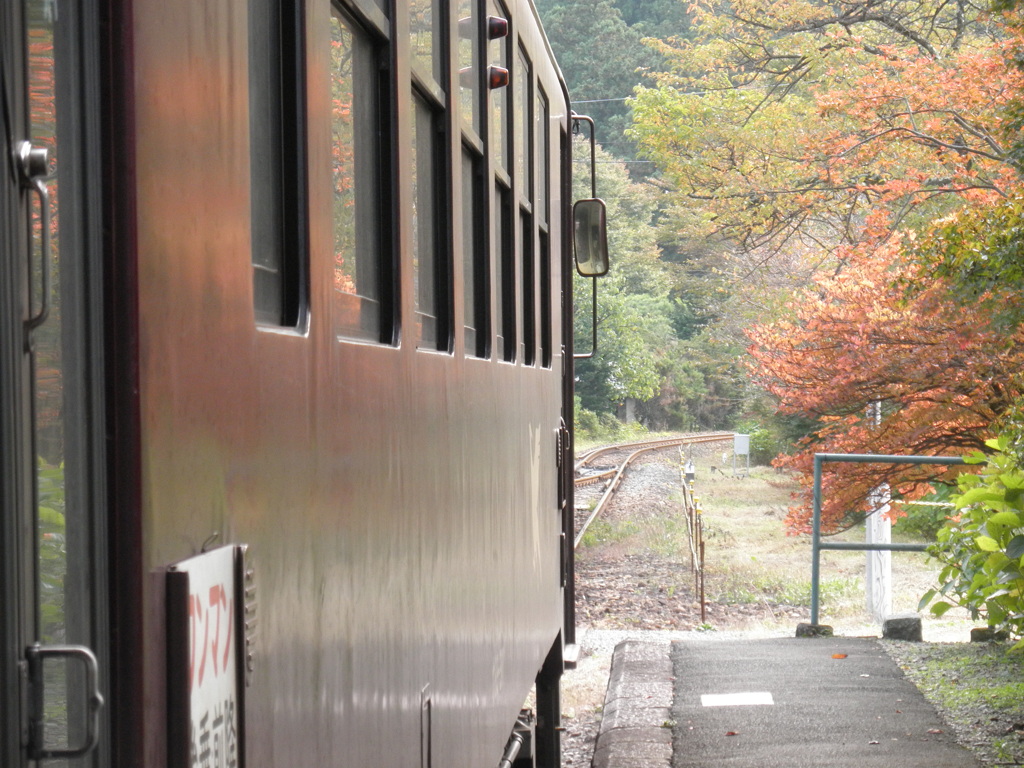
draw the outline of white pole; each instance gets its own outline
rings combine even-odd
[[[892,575],[890,551],[867,551],[866,556],[866,610],[878,621],[884,621],[892,612]],[[869,496],[869,504],[875,511],[868,516],[866,522],[866,542],[870,544],[891,544],[891,522],[888,517],[890,506],[890,495],[888,485],[882,485]]]
[[[866,610],[877,621],[884,621],[892,613],[892,572],[890,551],[866,551]],[[873,490],[868,498],[869,512],[866,522],[866,543],[871,544],[891,544],[891,521],[888,516],[890,511],[890,489],[886,483]],[[868,405],[867,413],[868,421],[877,429],[881,423],[881,404],[879,400]]]

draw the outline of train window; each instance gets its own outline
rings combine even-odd
[[[527,366],[535,363],[536,346],[535,285],[536,281],[534,251],[533,216],[525,209],[521,209],[520,214],[521,229],[520,234],[520,241],[522,292],[522,359]]]
[[[482,9],[486,6],[478,0],[457,0],[458,40],[457,50],[460,123],[462,127],[462,219],[463,311],[466,354],[485,358],[490,355],[489,286],[491,280],[488,256],[489,243],[484,236],[487,211],[482,123],[483,73],[482,57],[483,21]]]
[[[449,240],[445,217],[447,192],[446,131],[445,106],[446,102],[445,49],[446,17],[443,0],[411,0],[409,7],[410,43],[412,70],[413,138],[411,172],[413,207],[413,273],[418,347],[448,351],[451,347],[450,275]]]
[[[463,302],[466,354],[485,358],[489,353],[489,326],[487,320],[488,304],[487,300],[488,280],[485,255],[486,251],[481,217],[483,210],[482,160],[473,149],[464,144],[462,155],[462,206]]]
[[[444,78],[442,35],[445,26],[441,0],[409,0],[410,43],[412,64],[421,78],[431,80],[439,85]]]
[[[249,68],[251,211],[251,227],[254,309],[257,323],[296,328],[305,323],[308,264],[306,230],[304,138],[305,92],[296,54],[302,48],[298,9],[293,2],[253,0],[249,15]]]
[[[509,136],[507,96],[507,88],[496,88],[490,90],[491,102],[491,151],[498,167],[507,174],[509,170],[509,151],[510,147]],[[507,70],[509,66],[509,57],[508,48],[512,39],[511,35],[490,40],[489,60],[491,64]],[[500,2],[490,0],[490,12],[493,16],[507,19],[509,15]]]
[[[336,7],[331,8],[331,51],[333,198],[334,277],[337,332],[343,336],[387,343],[393,342],[393,284],[385,240],[388,228],[381,225],[383,213],[388,210],[384,197],[390,185],[385,182],[390,176],[386,153],[381,149],[387,140],[381,93],[385,86],[381,52],[368,32]]]
[[[446,228],[442,222],[444,206],[439,204],[445,192],[441,186],[443,162],[442,132],[439,126],[443,113],[437,114],[424,98],[414,90],[413,99],[414,104],[412,178],[413,214],[412,221],[414,255],[413,262],[418,338],[418,345],[424,348],[446,350],[450,349],[450,333],[448,329],[448,281]]]
[[[460,112],[464,125],[479,135],[481,116],[480,104],[482,73],[480,52],[481,22],[478,0],[458,0],[458,26],[459,34],[458,57],[460,93]]]
[[[497,353],[500,358],[509,362],[514,362],[516,358],[516,327],[515,278],[513,214],[512,192],[499,180],[495,186],[495,232],[497,262],[495,272],[496,279],[495,292],[498,301],[499,321],[497,341],[498,346]]]
[[[489,148],[493,162],[495,180],[492,213],[495,233],[494,250],[496,262],[494,266],[497,317],[496,354],[502,361],[513,362],[517,359],[515,257],[515,233],[514,202],[510,172],[511,132],[508,88],[490,88],[490,135]],[[488,61],[492,65],[508,71],[510,60],[509,52],[513,37],[507,34],[490,40],[488,48]],[[489,0],[489,14],[494,17],[508,19],[508,11],[500,0]]]
[[[542,228],[548,225],[548,189],[551,182],[550,176],[549,125],[549,109],[547,97],[543,90],[538,86],[535,105],[536,125],[535,135],[537,144],[538,180],[536,188],[536,209],[538,221]]]
[[[539,306],[540,314],[540,332],[541,366],[550,367],[552,359],[552,335],[551,264],[549,242],[550,215],[549,206],[549,191],[556,182],[551,176],[549,118],[550,114],[548,101],[543,89],[538,86],[536,104],[537,123],[536,127],[537,161],[539,165],[535,213],[539,225],[538,230],[540,294]]]
[[[530,61],[525,51],[520,47],[515,72],[513,102],[514,120],[515,172],[518,189],[520,214],[519,219],[520,299],[522,323],[520,337],[521,360],[527,365],[534,365],[536,358],[536,281],[533,182],[534,131],[533,112],[532,73]]]
[[[525,202],[532,202],[532,164],[530,160],[532,154],[531,137],[532,133],[531,98],[531,69],[530,62],[524,50],[520,49],[514,80],[514,110],[515,130],[514,135],[516,174],[519,184],[520,199]]]
[[[541,365],[546,368],[550,368],[552,364],[553,349],[552,344],[552,284],[551,261],[548,231],[542,229],[539,233],[540,305],[540,331]]]

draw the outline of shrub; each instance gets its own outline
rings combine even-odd
[[[963,474],[958,479],[959,491],[951,497],[958,513],[939,531],[936,544],[929,547],[929,553],[944,564],[938,580],[940,586],[927,592],[922,599],[919,609],[933,602],[930,611],[939,617],[955,604],[968,608],[975,619],[984,617],[991,629],[1008,631],[1016,639],[1024,636],[1024,527],[1024,472],[1008,451],[1009,438],[1001,437],[985,443],[994,451],[989,457],[977,452],[966,461],[985,465],[980,474]],[[1013,648],[1024,647],[1023,640]]]
[[[910,502],[897,508],[905,515],[894,521],[896,532],[908,536],[933,542],[937,540],[938,533],[946,524],[952,511],[948,505],[952,503],[953,488],[945,485],[937,485],[934,491],[922,500],[925,504]]]
[[[773,429],[754,422],[742,422],[737,425],[736,431],[742,434],[748,434],[750,439],[750,462],[756,466],[768,466],[783,448],[783,444]]]

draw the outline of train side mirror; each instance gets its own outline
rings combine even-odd
[[[576,267],[580,275],[586,277],[595,277],[604,276],[609,270],[606,223],[606,211],[604,201],[598,198],[590,198],[577,201],[573,206],[574,240]]]

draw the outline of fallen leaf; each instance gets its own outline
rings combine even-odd
[[[847,658],[847,654],[839,653],[837,653],[832,655],[833,660],[834,659],[843,659]]]
[[[929,729],[927,732],[930,734],[942,734],[944,730],[938,729]]]
[[[879,741],[875,740],[867,742],[870,745],[878,745],[879,743]]]
[[[729,731],[724,734],[728,737],[729,736],[735,736],[739,735],[739,733],[734,731]]]

